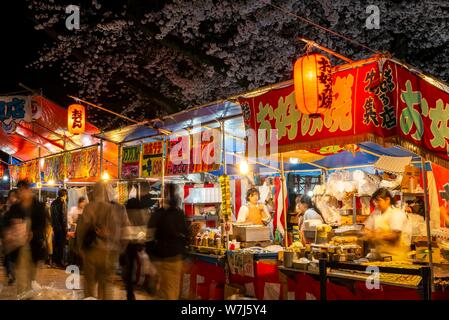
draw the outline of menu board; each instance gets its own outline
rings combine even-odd
[[[155,142],[148,143],[143,145],[142,164],[142,177],[147,178],[153,178],[162,176],[163,152],[163,141],[159,141]]]
[[[140,162],[140,144],[139,146],[125,147],[122,150],[122,157],[121,178],[139,178]]]

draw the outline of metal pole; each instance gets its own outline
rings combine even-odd
[[[138,182],[138,186],[137,199],[141,200],[139,199],[141,199],[141,184],[142,183]]]
[[[326,258],[321,257],[319,260],[319,264],[320,284],[320,300],[322,301],[326,301],[327,299],[327,262]]]
[[[424,200],[425,218],[428,244],[429,256],[429,261],[431,285],[431,290],[433,290],[434,279],[433,274],[433,269],[432,246],[431,229],[430,222],[430,217],[428,193],[428,184],[426,167],[426,163],[424,157],[421,157],[422,175],[423,180]]]
[[[163,148],[162,166],[161,187],[161,207],[164,206],[165,190],[165,167],[167,152],[167,142],[165,138],[164,137]]]
[[[225,121],[221,121],[220,123],[222,134],[222,150],[223,164],[223,168],[224,176],[227,176],[227,164],[226,157],[225,132]],[[227,214],[225,214],[224,217],[224,226],[225,246],[226,250],[228,248],[229,240],[229,234],[227,228],[229,220],[229,218]]]
[[[122,145],[121,142],[118,146],[118,179],[121,180],[121,175],[122,165],[121,161],[122,163]]]
[[[42,200],[42,196],[41,192],[42,186],[42,182],[40,168],[40,161],[41,153],[41,149],[39,146],[38,151],[38,158],[39,156],[38,165],[39,179],[38,196],[39,202],[43,201]]]
[[[284,244],[287,249],[288,245],[288,241],[287,224],[287,208],[285,208],[285,192],[286,194],[285,186],[284,161],[283,153],[280,154],[281,162],[280,160],[281,172],[280,171],[281,179],[281,191],[282,195],[283,207],[282,205],[284,216],[284,223],[285,227],[284,234]]]
[[[14,189],[13,188],[12,173],[12,169],[11,169],[13,166],[13,160],[12,160],[13,158],[11,154],[9,157],[10,168],[9,166],[9,176],[10,190]]]
[[[302,38],[297,39],[301,41],[302,41],[309,45],[318,49],[326,52],[348,63],[353,63],[354,61],[348,58],[329,49],[320,45],[315,42],[314,41]]]
[[[433,285],[431,268],[426,266],[421,268],[422,286],[421,284],[422,288],[423,300],[431,300],[432,298],[432,289]]]
[[[103,174],[103,168],[104,170],[103,165],[103,141],[101,138],[100,143],[100,178],[102,178]]]
[[[67,170],[66,155],[67,157],[66,150],[66,138],[64,133],[63,142],[64,151],[63,166],[64,170],[63,175],[63,188],[66,189],[66,182],[67,174]]]

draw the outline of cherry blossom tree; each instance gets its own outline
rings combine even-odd
[[[298,37],[309,38],[352,59],[367,58],[372,52],[304,22],[294,15],[303,17],[364,44],[375,50],[386,52],[447,81],[449,56],[447,19],[449,3],[443,0],[413,1],[293,0],[212,0],[174,1],[150,0],[92,0],[80,1],[26,0],[36,29],[47,33],[52,40],[50,45],[42,47],[38,59],[28,67],[42,69],[54,65],[60,66],[60,76],[63,83],[75,88],[79,97],[104,105],[137,120],[159,116],[192,106],[224,98],[262,86],[290,79],[294,60],[304,53],[305,47]],[[65,7],[69,4],[80,5],[81,21],[80,29],[70,31],[65,28]],[[106,130],[123,123],[92,109],[90,120]],[[380,29],[366,29],[366,6],[378,5],[380,13]],[[280,6],[283,10],[276,9],[271,5]]]

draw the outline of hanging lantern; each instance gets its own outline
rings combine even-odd
[[[313,115],[318,116],[316,115],[322,114],[332,106],[332,85],[331,64],[329,59],[323,55],[314,53],[316,54],[309,54],[300,58],[295,62],[294,69],[294,81],[296,101],[297,108],[304,114]]]
[[[68,111],[68,129],[71,134],[79,134],[84,133],[85,129],[86,115],[84,106],[83,106],[79,104],[73,104],[69,106]]]

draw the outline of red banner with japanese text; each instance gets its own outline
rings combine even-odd
[[[39,163],[37,160],[26,162],[18,166],[9,166],[13,186],[16,185],[18,181],[22,180],[26,180],[30,183],[36,183],[40,181],[40,172]]]
[[[221,156],[222,150],[220,130],[212,129],[196,133],[188,136],[178,137],[170,140],[168,144],[167,153],[166,175],[180,175],[192,173],[209,172],[219,170],[221,165]]]
[[[190,159],[189,154],[190,150],[189,137],[178,137],[172,139],[168,141],[167,146],[167,161],[166,166],[165,175],[185,175],[189,173],[189,167]]]
[[[384,69],[384,74],[381,78],[378,60],[366,64],[333,73],[333,100],[332,107],[323,114],[316,117],[303,114],[296,107],[294,88],[293,84],[281,89],[272,90],[266,93],[255,97],[239,99],[242,108],[246,129],[254,129],[257,138],[260,129],[277,129],[279,151],[283,152],[297,149],[316,150],[321,147],[340,144],[361,142],[367,134],[375,134],[382,137],[388,137],[394,135],[396,124],[396,119],[394,109],[391,105],[391,96],[396,88],[392,77],[393,71]],[[338,137],[338,141],[334,138]]]
[[[259,130],[264,129],[268,130],[277,129],[278,147],[280,152],[303,149],[315,152],[323,147],[339,145],[339,149],[346,144],[354,144],[369,140],[398,143],[417,153],[426,154],[427,158],[435,162],[449,164],[449,88],[445,85],[411,70],[405,66],[392,60],[378,60],[336,69],[333,74],[333,106],[323,114],[313,117],[301,113],[296,107],[294,88],[293,84],[281,89],[276,89],[255,97],[239,99],[242,109],[246,129],[254,130],[258,144]]]
[[[67,168],[67,179],[77,179],[97,177],[99,174],[99,155],[98,148],[94,146],[94,148],[73,152],[66,154]]]
[[[438,227],[442,227],[449,228],[449,169],[439,166],[435,164],[432,164],[431,169],[428,174],[429,180],[429,198],[431,213],[431,221],[436,220],[439,216],[439,222]],[[435,210],[437,214],[432,214]]]
[[[56,156],[45,158],[44,163],[44,181],[47,182],[51,181],[56,182],[62,182],[64,179],[64,168],[65,156],[63,155],[59,155],[57,156]]]
[[[419,147],[423,152],[430,151],[432,155],[449,161],[449,92],[437,86],[441,84],[430,78],[424,79],[416,74],[411,72],[404,66],[398,65],[391,61],[387,61],[386,66],[396,66],[396,81],[399,91],[394,100],[394,105],[397,106],[397,115],[399,128],[398,133],[399,137],[410,142],[414,145]]]

